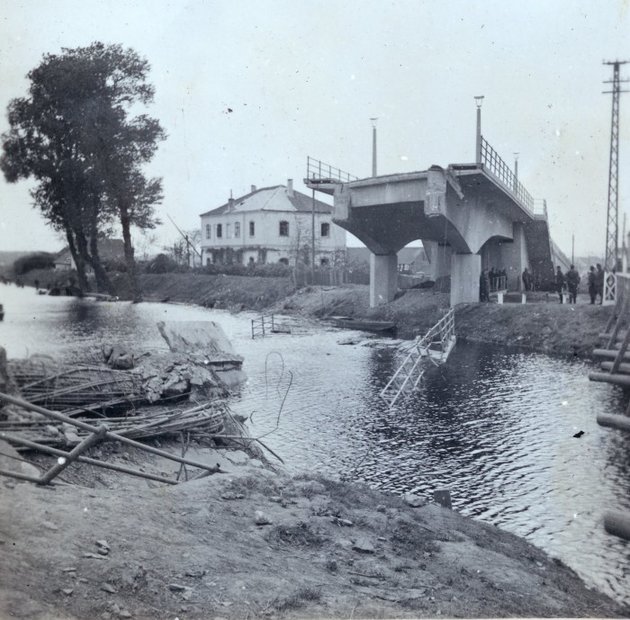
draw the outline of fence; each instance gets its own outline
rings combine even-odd
[[[348,182],[358,180],[358,177],[357,177],[321,161],[308,156],[307,159],[307,171],[306,176],[307,180],[319,182],[324,182],[328,181],[333,182]]]
[[[504,185],[504,187],[514,195],[517,199],[530,213],[534,214],[534,199],[519,181],[516,176],[509,167],[487,141],[481,135],[481,162],[492,175]]]

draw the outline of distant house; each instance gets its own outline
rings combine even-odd
[[[294,264],[300,263],[311,264],[313,225],[314,218],[315,260],[316,265],[332,264],[336,252],[345,251],[345,231],[333,223],[331,206],[293,189],[293,183],[290,178],[286,184],[258,189],[253,185],[249,194],[228,201],[221,206],[201,215],[201,247],[204,264],[254,264],[277,263]]]
[[[426,273],[430,267],[424,248],[420,247],[405,247],[400,250],[397,255],[398,263],[398,271],[408,273],[417,273],[422,272]],[[370,249],[364,247],[347,247],[347,260],[349,264],[369,264]]]
[[[124,260],[124,242],[120,239],[102,239],[98,241],[98,250],[101,261],[104,262],[111,260]],[[67,246],[57,254],[54,259],[54,268],[60,270],[70,270],[75,269],[75,265],[69,247]],[[91,268],[86,264],[86,271],[90,272]]]

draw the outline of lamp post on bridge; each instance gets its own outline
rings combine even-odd
[[[376,123],[379,117],[371,117],[370,120],[372,124],[372,175],[373,177],[377,176],[377,138]]]
[[[477,108],[476,125],[476,163],[481,165],[482,161],[482,155],[481,132],[481,108],[484,98],[483,94],[482,96],[476,96],[474,97]]]
[[[518,162],[519,152],[515,152],[514,155],[515,160],[514,163],[514,191],[518,190],[517,189],[518,183]]]

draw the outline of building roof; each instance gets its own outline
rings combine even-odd
[[[123,257],[124,255],[124,243],[122,239],[99,239],[98,244],[99,259],[106,260]],[[68,260],[71,254],[68,246],[66,246],[55,255],[55,261]]]
[[[232,199],[219,207],[201,214],[202,217],[208,215],[219,215],[227,213],[235,213],[261,211],[311,212],[313,207],[313,198],[295,190],[290,191],[284,184],[270,187],[257,189],[238,198]],[[333,207],[321,201],[315,199],[315,213],[332,213]]]
[[[425,258],[424,248],[420,247],[407,247],[401,249],[397,254],[397,259],[399,264],[410,264],[419,258],[422,262]],[[369,262],[370,250],[366,247],[347,247],[347,257],[349,261],[364,262]]]

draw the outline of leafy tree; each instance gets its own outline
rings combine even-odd
[[[117,220],[122,228],[128,273],[134,298],[137,294],[134,258],[130,227],[151,228],[158,224],[152,208],[162,200],[161,179],[145,179],[141,167],[154,156],[158,143],[165,135],[158,121],[143,114],[129,118],[130,111],[153,101],[154,89],[147,81],[149,64],[134,51],[120,46],[94,43],[87,47],[71,49],[63,48],[61,55],[45,54],[42,63],[28,74],[30,84],[28,97],[14,99],[9,106],[10,131],[2,136],[4,152],[0,165],[9,183],[32,177],[38,183],[32,194],[35,203],[54,228],[64,232],[77,267],[80,288],[87,289],[86,265],[93,267],[99,287],[109,288],[109,282],[98,255],[98,238]]]

